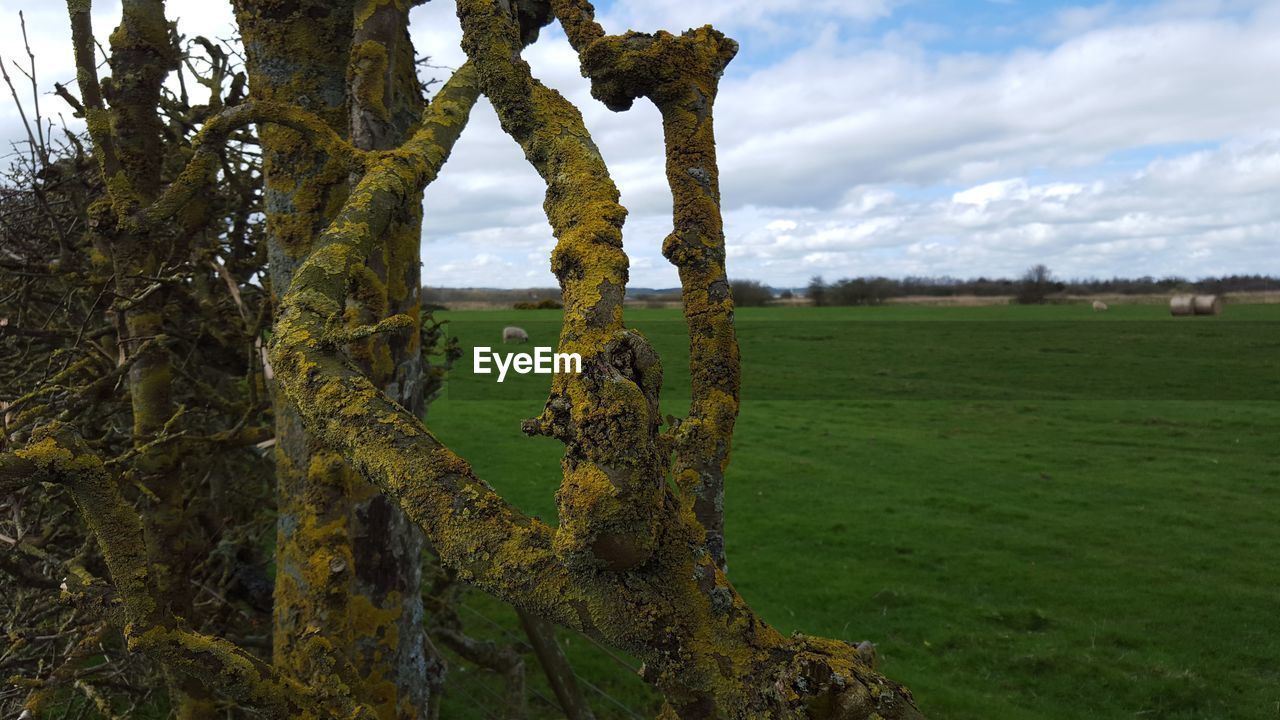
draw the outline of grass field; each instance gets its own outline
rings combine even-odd
[[[1222,318],[1172,319],[1158,306],[1119,306],[1096,316],[1083,306],[937,308],[927,307],[744,309],[737,316],[744,368],[743,406],[728,479],[727,526],[730,578],[753,606],[780,629],[877,642],[883,671],[912,687],[922,708],[933,718],[1280,718],[1280,306],[1230,306]],[[519,420],[539,413],[549,376],[473,376],[470,345],[497,345],[503,324],[528,328],[534,344],[554,345],[559,314],[545,311],[442,312],[467,350],[446,393],[430,410],[429,425],[512,502],[529,512],[553,520],[560,445],[520,435]],[[665,360],[665,412],[683,414],[688,394],[684,325],[677,311],[628,310],[628,322],[646,334]],[[584,678],[643,717],[653,717],[656,699],[615,659],[566,632],[567,646]],[[486,717],[483,705],[497,680],[456,664],[445,717]],[[463,616],[475,634],[499,636],[515,625],[509,610],[472,593]],[[588,696],[600,717],[632,717],[592,689]],[[553,716],[535,696],[534,715]]]

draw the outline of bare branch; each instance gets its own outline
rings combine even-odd
[[[115,147],[115,142],[97,73],[96,54],[91,15],[92,0],[67,0],[77,75],[83,110],[90,135],[96,147],[104,177],[113,178],[117,176],[121,166]]]
[[[658,394],[661,384],[661,362],[640,334],[623,330],[622,303],[629,261],[622,249],[621,227],[627,211],[620,205],[618,192],[578,110],[562,96],[532,77],[528,64],[517,56],[527,29],[491,0],[464,0],[458,3],[464,49],[477,65],[484,91],[495,107],[504,130],[517,142],[547,185],[544,209],[558,241],[550,262],[560,282],[565,310],[559,351],[583,356],[583,374],[556,374],[543,415],[525,424],[526,432],[555,436],[566,444],[565,472],[558,498],[557,554],[572,566],[626,570],[644,563],[654,551],[668,453],[657,446]]]
[[[194,154],[180,174],[153,203],[141,211],[134,219],[139,229],[153,227],[168,220],[181,211],[216,178],[221,147],[234,132],[252,124],[274,124],[294,130],[315,147],[352,169],[360,167],[365,154],[338,136],[329,125],[317,116],[296,106],[270,102],[248,102],[225,110],[210,119],[192,141]]]
[[[26,467],[34,468],[33,480],[65,484],[71,491],[83,517],[98,541],[113,582],[124,604],[126,638],[132,650],[145,652],[172,669],[198,681],[211,684],[241,702],[272,718],[316,717],[373,720],[377,716],[367,707],[354,705],[345,692],[327,688],[307,689],[278,675],[273,668],[231,643],[182,628],[158,599],[148,560],[141,519],[120,494],[117,480],[109,476],[103,464],[68,426],[53,424],[37,430],[28,446],[12,454]],[[13,464],[8,453],[0,456],[0,467]]]
[[[615,111],[626,110],[639,96],[651,99],[662,114],[666,152],[666,174],[673,197],[673,232],[663,241],[663,254],[677,267],[681,280],[683,309],[690,335],[691,404],[688,417],[671,430],[676,449],[673,473],[679,485],[693,500],[695,513],[707,532],[706,546],[722,570],[727,568],[724,549],[724,480],[739,403],[740,362],[733,317],[733,301],[728,284],[712,115],[719,78],[737,50],[737,44],[708,26],[676,36],[662,31],[652,35],[632,32],[621,36],[607,36],[594,19],[592,6],[585,0],[552,0],[552,7],[579,55],[584,76],[591,78],[593,95]]]

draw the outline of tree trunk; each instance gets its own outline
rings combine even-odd
[[[420,593],[422,536],[401,511],[355,475],[339,457],[318,448],[299,423],[295,409],[282,394],[276,392],[278,512],[277,571],[274,643],[276,662],[304,683],[333,666],[352,682],[357,699],[374,707],[384,720],[426,717],[429,667]],[[390,4],[379,4],[364,16],[351,1],[238,0],[237,16],[247,53],[251,97],[312,110],[340,135],[352,137],[360,149],[383,149],[397,144],[420,114],[422,105],[403,13]],[[267,124],[259,128],[263,146],[272,293],[277,302],[289,289],[298,263],[312,250],[316,236],[332,219],[349,192],[346,168],[287,128]],[[390,313],[418,313],[420,199],[405,202],[405,211],[383,246],[371,255],[369,271],[358,280],[358,321],[373,322]],[[378,335],[353,345],[352,352],[376,383],[412,412],[421,412],[421,366],[416,332],[390,339]]]

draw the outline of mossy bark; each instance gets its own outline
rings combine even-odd
[[[293,407],[277,392],[273,397],[278,515],[273,633],[273,663],[285,673],[306,685],[337,671],[350,686],[357,681],[344,653],[352,632],[346,622],[350,597],[351,540],[345,501],[352,479],[338,457],[315,449]],[[332,132],[345,138],[345,77],[353,2],[293,2],[289,0],[245,0],[234,5],[245,51],[251,97],[257,101],[298,107],[316,115]],[[267,217],[270,285],[275,302],[288,289],[294,270],[347,195],[347,168],[292,128],[261,122],[258,131],[263,151],[264,201]]]
[[[388,212],[432,179],[441,161],[440,137],[457,131],[447,117],[428,124],[403,147],[372,165],[297,276],[283,303],[271,354],[283,386],[317,436],[341,451],[423,528],[442,558],[460,577],[529,612],[589,634],[643,659],[645,673],[679,717],[920,717],[906,690],[867,668],[855,647],[838,641],[782,635],[762,621],[741,599],[705,549],[706,534],[687,495],[673,493],[664,483],[664,437],[656,432],[656,402],[661,373],[640,337],[622,331],[620,298],[626,262],[619,243],[620,207],[579,116],[561,97],[535,83],[517,54],[522,35],[515,18],[487,0],[460,1],[465,47],[505,127],[548,181],[547,214],[560,239],[552,261],[564,288],[567,315],[560,345],[591,357],[580,380],[555,387],[548,411],[530,428],[559,436],[568,446],[559,506],[572,515],[556,530],[513,509],[414,417],[381,392],[342,353],[341,317],[351,282],[391,220]],[[598,507],[600,520],[575,512]],[[410,325],[407,321],[382,323],[382,329]]]
[[[141,518],[120,493],[120,479],[109,474],[103,463],[69,427],[55,423],[36,430],[27,446],[11,455],[0,456],[0,469],[23,472],[22,484],[43,482],[64,485],[74,498],[80,512],[99,545],[116,592],[120,624],[130,650],[147,654],[176,676],[203,690],[221,690],[233,699],[270,718],[296,720],[377,720],[372,709],[353,702],[345,687],[333,681],[306,687],[227,641],[192,631],[184,620],[174,614],[157,586],[158,575],[148,557],[146,533]],[[177,713],[189,715],[213,708],[201,695],[197,704],[179,707]],[[18,479],[8,472],[0,473],[0,491],[20,488]],[[88,577],[81,579],[92,584],[98,580]]]
[[[368,602],[362,621],[369,630],[350,649],[356,665],[367,678],[382,672],[384,692],[396,691],[396,715],[401,718],[427,717],[430,690],[444,680],[427,674],[443,672],[444,665],[432,653],[426,630],[421,589],[423,534],[392,501],[363,481],[351,493],[351,514],[354,545],[353,591]],[[424,370],[421,357],[421,261],[422,193],[391,209],[395,216],[379,244],[370,255],[366,273],[362,273],[349,312],[356,325],[371,325],[389,316],[406,315],[414,321],[404,333],[376,333],[353,343],[350,351],[373,382],[408,411],[421,417],[425,407]],[[415,53],[408,31],[408,4],[394,0],[377,0],[357,3],[353,23],[353,47],[348,72],[351,139],[356,148],[372,151],[388,150],[402,143],[421,119],[425,104],[416,72]]]
[[[321,451],[303,429],[290,402],[276,394],[279,521],[274,645],[276,661],[306,681],[314,670],[313,645],[302,640],[310,636],[322,637],[331,661],[343,668],[358,698],[375,706],[383,719],[423,717],[427,707],[428,668],[420,591],[421,535],[398,508],[353,475],[341,459]],[[237,3],[237,15],[247,52],[251,94],[256,100],[288,104],[314,112],[334,131],[362,150],[382,150],[399,143],[421,114],[422,105],[407,28],[407,5],[390,2],[303,2],[244,0]],[[297,265],[312,251],[318,232],[329,223],[348,196],[350,165],[288,128],[273,124],[262,127],[272,290],[277,300],[290,288]],[[353,323],[373,322],[389,313],[418,314],[420,200],[409,201],[357,283],[348,318]],[[376,383],[412,411],[420,412],[422,385],[418,335],[374,336],[352,343],[351,351]],[[328,519],[321,527],[308,521],[322,515]]]
[[[672,473],[682,490],[693,498],[695,513],[706,530],[706,548],[722,571],[727,570],[724,535],[725,476],[739,403],[740,364],[727,271],[712,112],[720,76],[737,51],[737,43],[708,26],[676,36],[662,31],[652,34],[634,32],[608,37],[594,19],[591,5],[581,0],[553,0],[552,7],[581,58],[582,74],[592,81],[592,94],[615,112],[629,109],[636,98],[649,98],[661,112],[666,152],[666,174],[673,198],[673,232],[663,241],[663,255],[677,267],[681,281],[683,310],[690,336],[691,405],[689,413],[672,431],[676,455]]]
[[[183,616],[191,614],[192,591],[187,579],[191,568],[207,547],[185,499],[180,444],[154,441],[168,433],[176,433],[181,412],[173,403],[173,368],[164,341],[167,290],[158,278],[164,267],[184,260],[188,238],[159,223],[147,222],[141,210],[154,204],[162,193],[164,128],[158,109],[162,82],[178,61],[161,0],[123,0],[120,23],[109,36],[111,76],[99,81],[94,60],[88,3],[69,2],[68,7],[76,53],[78,81],[108,197],[95,204],[91,212],[92,231],[109,254],[118,298],[113,310],[121,316],[124,333],[118,340],[130,359],[128,378],[135,455],[133,464],[144,489],[147,554],[152,565],[154,590],[167,612]],[[170,695],[180,717],[209,718],[212,708],[203,685],[175,676],[170,683]]]

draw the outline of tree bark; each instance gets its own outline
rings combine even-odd
[[[645,661],[645,675],[681,717],[920,717],[907,691],[866,667],[854,647],[842,642],[802,636],[784,637],[753,613],[704,551],[705,534],[687,499],[672,494],[663,483],[662,441],[656,423],[660,370],[639,337],[621,331],[621,293],[626,261],[618,242],[622,211],[579,115],[559,96],[535,83],[516,54],[522,34],[514,19],[486,0],[463,0],[458,4],[466,48],[505,127],[548,181],[547,214],[560,239],[552,261],[564,288],[566,319],[560,349],[584,351],[584,372],[577,380],[552,389],[569,407],[550,408],[538,424],[568,444],[560,506],[578,514],[555,531],[509,506],[412,416],[386,397],[336,351],[344,340],[330,329],[345,305],[350,276],[364,266],[366,254],[391,221],[392,209],[435,177],[440,141],[459,131],[455,117],[424,126],[402,149],[368,172],[300,270],[284,302],[272,345],[273,365],[312,431],[343,453],[423,528],[445,562],[467,580],[522,609],[590,634]],[[387,319],[369,331],[391,331],[412,321]]]
[[[178,61],[161,0],[123,0],[120,23],[109,37],[112,77],[101,85],[97,76],[89,3],[68,3],[80,87],[91,135],[97,147],[107,198],[90,208],[92,228],[109,252],[124,334],[118,341],[130,360],[128,383],[133,425],[134,465],[145,489],[147,553],[154,568],[154,589],[169,612],[189,616],[192,593],[187,581],[189,570],[207,547],[185,503],[180,444],[152,442],[168,433],[178,433],[180,413],[173,401],[173,369],[164,344],[166,289],[157,279],[165,265],[184,257],[187,237],[161,225],[138,220],[137,211],[154,203],[162,192],[164,126],[158,111],[162,82]],[[210,718],[213,709],[204,686],[185,678],[170,676],[170,697],[180,719]]]
[[[355,476],[341,458],[317,447],[284,395],[276,393],[279,524],[274,645],[276,660],[306,683],[321,665],[342,667],[360,699],[375,706],[384,720],[426,717],[430,681],[426,674],[439,663],[428,663],[421,597],[421,534],[395,506]],[[258,100],[291,104],[319,114],[334,132],[351,138],[357,150],[385,150],[402,141],[423,108],[407,31],[407,9],[389,2],[365,3],[279,0],[239,0],[236,12],[246,46],[251,95]],[[298,263],[311,251],[318,233],[331,221],[349,192],[348,168],[285,127],[262,125],[271,282],[276,302],[289,290]],[[403,211],[357,282],[355,322],[374,322],[390,313],[418,314],[420,199],[406,199]],[[350,349],[373,380],[411,412],[421,412],[421,366],[416,332],[394,337],[374,336],[355,342]]]
[[[706,531],[705,548],[722,571],[727,571],[724,535],[725,472],[729,462],[732,435],[739,407],[740,361],[734,325],[733,303],[727,277],[712,111],[720,77],[737,50],[737,43],[707,26],[678,36],[663,32],[652,34],[629,32],[621,36],[607,36],[594,20],[591,5],[581,0],[552,0],[552,6],[581,60],[583,75],[592,81],[592,94],[615,112],[629,109],[636,98],[649,98],[661,112],[666,150],[666,174],[673,198],[673,232],[663,241],[663,254],[680,271],[682,304],[690,339],[691,403],[689,414],[672,429],[676,456],[672,474],[683,491],[693,499],[694,512]]]
[[[441,659],[425,657],[432,646],[427,638],[421,587],[424,538],[421,532],[398,508],[372,486],[362,482],[352,488],[351,513],[355,554],[353,593],[367,599],[371,610],[386,621],[368,636],[356,638],[353,650],[358,670],[365,677],[377,675],[393,679],[399,696],[397,718],[425,718],[428,713],[430,688],[444,679],[427,677],[429,672],[443,672]],[[388,316],[403,314],[414,319],[412,326],[402,333],[372,335],[353,344],[350,351],[372,381],[409,412],[421,417],[425,409],[420,318],[422,194],[418,193],[401,204],[360,280],[356,301],[357,324],[373,324]],[[414,49],[408,33],[408,5],[389,0],[356,6],[352,52],[347,76],[352,145],[367,151],[390,150],[404,141],[421,118],[425,104],[416,72]],[[394,655],[391,668],[383,657]]]
[[[356,689],[359,685],[343,649],[350,639],[349,613],[352,554],[346,500],[354,478],[336,454],[314,447],[292,406],[280,392],[273,393],[277,495],[276,575],[273,620],[273,665],[305,685],[335,672]],[[335,134],[346,137],[345,76],[350,45],[352,1],[322,2],[315,0],[238,0],[234,5],[246,57],[250,96],[257,101],[298,107],[315,115]],[[290,128],[260,122],[258,133],[263,152],[264,204],[267,216],[269,277],[274,306],[289,288],[295,269],[347,194],[347,168]]]

